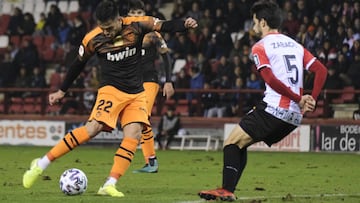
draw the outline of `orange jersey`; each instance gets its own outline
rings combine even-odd
[[[108,85],[114,86],[118,89],[127,93],[134,94],[138,93],[144,90],[143,87],[142,72],[140,62],[143,37],[146,33],[157,30],[160,31],[162,22],[153,17],[145,16],[143,17],[135,17],[139,20],[135,21],[133,17],[127,17],[122,19],[122,28],[119,34],[113,39],[105,37],[100,27],[96,27],[85,36],[79,49],[79,57],[81,61],[87,60],[95,54],[97,55],[101,69],[102,78],[100,82],[100,87]]]

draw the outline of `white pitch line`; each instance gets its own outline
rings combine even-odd
[[[300,194],[302,195],[294,195],[290,194],[290,197],[295,198],[313,198],[332,197],[359,197],[360,199],[360,193],[356,194],[345,194],[339,193],[337,194],[320,194],[310,195],[306,195]],[[236,199],[241,200],[245,200],[264,199],[272,199],[285,198],[288,196],[286,195],[280,195],[276,196],[262,196],[244,197],[239,197]],[[178,203],[202,203],[207,201],[202,199],[201,200],[197,200],[181,201],[175,202]]]

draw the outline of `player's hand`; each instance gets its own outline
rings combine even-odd
[[[166,99],[170,99],[171,97],[172,96],[173,96],[175,91],[174,90],[173,86],[171,82],[167,82],[164,84],[163,91],[163,96],[166,96]]]
[[[49,104],[52,105],[58,102],[65,96],[65,92],[64,92],[60,90],[57,90],[59,91],[49,94]]]
[[[303,95],[300,102],[299,101],[299,105],[303,114],[304,113],[311,111],[310,112],[314,111],[316,106],[316,102],[314,98],[310,95]]]
[[[190,17],[186,19],[184,25],[186,28],[196,28],[198,25],[196,20]]]

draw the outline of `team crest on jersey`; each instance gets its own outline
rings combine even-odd
[[[256,54],[253,55],[253,60],[256,66],[260,65],[260,61],[258,55]]]
[[[122,46],[124,43],[124,39],[123,41],[122,36],[117,36],[114,40],[114,45],[117,46]]]

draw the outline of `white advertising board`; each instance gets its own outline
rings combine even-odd
[[[65,122],[61,121],[34,121],[12,120],[0,120],[0,145],[25,145],[48,146],[52,146],[56,144],[59,140],[63,138],[65,131]]]
[[[310,150],[310,126],[308,125],[301,125],[279,142],[272,145],[271,148],[267,146],[264,142],[259,142],[252,145],[248,148],[249,150],[258,151],[289,151],[306,152]],[[237,124],[228,123],[224,125],[224,140],[226,139],[232,130]]]

